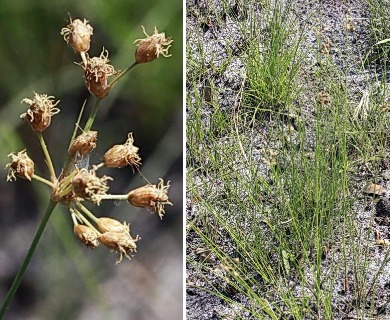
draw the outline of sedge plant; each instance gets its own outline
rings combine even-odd
[[[360,165],[375,168],[383,157],[388,139],[388,120],[386,96],[383,84],[368,86],[367,93],[370,108],[364,108],[365,102],[357,100],[349,86],[348,69],[335,65],[329,51],[330,42],[319,34],[316,55],[302,44],[308,29],[295,31],[297,27],[289,17],[293,2],[274,1],[274,6],[269,7],[270,19],[258,19],[253,23],[270,22],[260,35],[251,39],[247,56],[240,57],[246,62],[246,78],[238,93],[234,114],[227,114],[219,132],[210,130],[218,124],[203,121],[205,104],[193,83],[194,93],[188,100],[191,121],[188,126],[189,155],[187,177],[189,198],[191,202],[187,236],[194,239],[187,261],[191,276],[187,283],[188,287],[206,291],[230,308],[221,317],[240,319],[333,319],[352,310],[356,311],[356,319],[365,319],[375,314],[375,303],[380,297],[379,284],[389,263],[389,252],[379,235],[374,239],[371,224],[366,229],[357,224],[356,199],[359,195],[356,185]],[[374,261],[370,253],[378,245],[384,246],[381,262]],[[318,58],[310,70],[306,69],[310,54]],[[310,96],[311,114],[303,112],[309,103],[303,96]],[[309,71],[314,72],[310,82],[302,81]],[[211,99],[213,110],[217,110],[218,99]],[[201,47],[194,55],[202,56],[203,52]]]
[[[3,318],[33,256],[40,239],[57,204],[67,207],[72,220],[75,237],[85,246],[94,249],[102,245],[119,255],[117,263],[121,262],[124,257],[130,260],[137,249],[137,242],[142,238],[138,235],[132,236],[129,223],[119,221],[111,217],[97,217],[84,203],[89,202],[97,206],[104,200],[126,201],[133,206],[145,208],[163,219],[165,212],[164,205],[172,205],[168,196],[170,181],[166,182],[162,179],[156,184],[149,182],[140,172],[142,160],[138,153],[139,148],[134,143],[133,133],[128,133],[124,143],[114,145],[106,151],[101,162],[89,168],[89,154],[97,145],[98,131],[92,127],[102,101],[122,78],[137,65],[151,62],[159,57],[170,57],[169,50],[173,41],[155,28],[151,36],[141,26],[146,38],[134,40],[137,45],[134,61],[123,71],[118,71],[110,63],[108,50],[104,48],[99,56],[91,57],[89,53],[93,32],[93,28],[86,19],[70,19],[69,24],[61,29],[60,34],[82,60],[76,63],[83,71],[86,87],[94,100],[92,109],[83,127],[80,121],[84,109],[83,105],[67,150],[66,160],[60,169],[54,167],[50,152],[45,142],[44,131],[50,126],[53,116],[60,112],[60,101],[50,94],[34,92],[33,97],[23,99],[22,103],[27,104],[27,110],[20,116],[36,135],[43,152],[48,172],[47,178],[35,173],[35,163],[29,156],[26,150],[9,153],[10,162],[6,166],[8,170],[7,181],[12,182],[18,179],[24,179],[45,184],[50,190],[50,200],[27,253],[0,309],[0,320]],[[109,194],[109,184],[113,179],[109,175],[98,175],[99,168],[121,168],[129,166],[145,180],[146,184],[123,194]]]

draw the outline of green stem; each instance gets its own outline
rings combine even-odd
[[[87,100],[84,100],[83,104],[79,113],[78,118],[76,122],[72,136],[70,140],[69,146],[68,149],[69,150],[72,145],[73,142],[76,137],[77,131],[80,127],[79,125],[87,102]],[[69,156],[68,157],[69,159]]]
[[[96,98],[96,101],[94,106],[89,117],[85,126],[83,130],[84,132],[88,132],[91,128],[95,119],[97,113],[100,105],[101,100],[100,98]]]
[[[79,113],[79,115],[71,138],[70,141],[68,149],[69,150],[73,142],[76,137],[77,131],[80,127],[79,125],[82,117],[87,100],[84,100],[83,104]],[[72,161],[73,156],[71,158],[68,152],[67,155],[64,167],[63,168],[63,176],[65,176],[68,174],[69,166]]]
[[[117,75],[109,85],[110,89],[110,91],[121,78],[138,64],[136,61],[126,69]]]
[[[99,234],[101,233],[89,222],[89,220],[80,212],[78,212],[78,216],[85,224],[86,225],[90,227],[92,229]]]
[[[97,100],[92,110],[90,115],[84,128],[84,132],[88,132],[91,128],[97,113],[100,103],[101,99],[99,98],[97,98]],[[117,75],[110,84],[109,87],[110,87],[109,90],[111,90],[114,86],[121,78],[138,64],[139,63],[135,62],[132,64],[126,69],[122,72]]]
[[[104,195],[99,195],[99,198],[102,200],[127,200],[128,196],[127,194],[125,195],[118,195],[106,194]]]
[[[47,166],[51,177],[51,179],[53,182],[56,178],[54,167],[49,153],[45,142],[43,137],[42,133],[37,133],[39,141],[41,145],[46,161]]]
[[[90,211],[83,205],[79,202],[76,202],[76,204],[80,209],[83,213],[84,213],[92,220],[96,223],[98,220],[99,219],[95,217],[91,211]]]
[[[4,316],[9,307],[10,302],[15,294],[20,284],[26,270],[29,264],[44,230],[49,219],[57,203],[50,201],[48,205],[45,213],[35,234],[34,238],[26,255],[22,264],[19,269],[18,273],[15,278],[13,283],[6,296],[5,300],[4,300],[0,310],[0,320],[3,319]]]
[[[75,215],[81,220],[88,226],[93,229],[93,230],[99,234],[101,233],[90,223],[88,219],[86,219],[84,215],[79,211],[76,209],[71,209],[74,215]],[[74,224],[76,224],[77,224],[77,220],[76,223],[74,220]]]
[[[46,179],[35,174],[34,175],[33,173],[32,178],[45,184],[49,186],[54,189],[55,185],[54,187],[54,184]]]

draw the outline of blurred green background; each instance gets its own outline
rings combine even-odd
[[[26,149],[30,157],[35,161],[37,174],[48,177],[39,143],[29,126],[18,117],[27,110],[27,105],[20,103],[23,98],[33,98],[33,91],[54,96],[61,101],[59,105],[61,112],[53,117],[52,125],[43,133],[58,174],[59,174],[81,105],[87,99],[86,116],[93,101],[85,87],[81,68],[74,63],[81,60],[66,43],[60,34],[60,29],[68,24],[69,18],[87,18],[94,29],[89,56],[100,55],[103,46],[110,52],[109,58],[116,69],[123,70],[133,62],[135,47],[132,41],[144,37],[140,24],[151,35],[155,26],[174,40],[170,58],[160,58],[150,63],[137,66],[113,90],[103,101],[93,128],[98,131],[98,145],[91,157],[91,163],[99,163],[105,151],[114,144],[124,143],[129,132],[134,132],[135,145],[139,147],[143,165],[140,171],[154,184],[160,177],[173,182],[169,194],[174,206],[166,208],[166,216],[162,221],[145,209],[137,209],[125,203],[104,202],[100,207],[87,206],[98,216],[108,216],[131,222],[132,235],[139,234],[142,238],[134,258],[115,265],[117,255],[102,247],[91,251],[73,237],[71,220],[66,208],[57,206],[47,227],[22,283],[4,319],[181,319],[183,311],[182,285],[183,281],[182,244],[183,147],[182,84],[183,49],[182,1],[136,1],[114,0],[59,1],[1,0],[0,10],[0,164],[5,169],[9,153]],[[6,169],[0,171],[0,240],[0,300],[2,301],[26,253],[49,198],[49,189],[36,182],[31,183],[20,179],[12,183],[6,183]],[[146,183],[129,168],[98,171],[115,177],[110,190],[114,194],[125,193]]]

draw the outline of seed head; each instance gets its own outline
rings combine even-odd
[[[147,63],[152,61],[159,57],[160,54],[165,57],[169,57],[172,56],[168,53],[168,49],[170,48],[173,41],[169,38],[165,38],[165,33],[159,33],[156,27],[155,27],[153,35],[149,36],[146,32],[144,27],[141,25],[143,32],[147,38],[143,39],[138,39],[134,41],[134,43],[139,42],[137,45],[138,47],[135,53],[135,57],[136,63]]]
[[[91,248],[97,248],[100,244],[99,240],[98,239],[98,235],[96,231],[89,227],[85,225],[76,224],[75,226],[74,224],[74,233],[79,240],[86,245]]]
[[[78,154],[83,156],[88,154],[89,152],[95,148],[96,148],[97,135],[97,131],[89,131],[81,134],[73,141],[68,151],[69,154],[72,158],[78,151]]]
[[[108,56],[108,51],[103,48],[102,52],[100,56],[91,58],[87,54],[86,64],[80,64],[84,70],[84,75],[87,87],[90,93],[102,99],[108,94],[110,88],[108,84],[108,77],[116,74],[117,72],[112,65],[108,64],[109,61]]]
[[[156,185],[149,184],[143,187],[134,190],[128,193],[128,202],[134,206],[148,208],[159,215],[161,220],[165,214],[164,205],[172,205],[168,197],[168,190],[170,186],[170,181],[166,182],[168,183],[164,187],[164,183],[163,179],[160,179],[160,183],[156,186]]]
[[[83,22],[79,19],[71,20],[70,18],[70,23],[66,27],[62,28],[60,33],[68,44],[70,44],[76,53],[88,52],[90,48],[91,35],[93,34],[93,29],[85,18]]]
[[[21,114],[21,118],[27,120],[34,132],[42,132],[50,125],[52,116],[60,112],[60,110],[54,107],[61,101],[53,102],[54,97],[43,94],[39,94],[34,91],[34,96],[33,100],[26,98],[21,101],[29,105],[29,109],[25,113]]]
[[[17,177],[25,179],[31,181],[32,176],[34,173],[34,163],[27,155],[25,149],[16,154],[12,153],[9,154],[8,157],[11,157],[11,162],[6,165],[9,170],[7,176],[7,181],[15,181]]]
[[[134,168],[138,169],[141,163],[141,159],[137,153],[139,149],[133,145],[134,140],[131,132],[130,134],[129,132],[127,141],[121,145],[115,145],[105,153],[103,160],[104,164],[109,167],[121,168],[130,165],[134,169]]]
[[[317,95],[317,101],[323,106],[329,105],[332,101],[332,98],[330,94],[325,91],[320,91]]]
[[[100,205],[101,199],[100,195],[105,195],[109,188],[107,184],[108,180],[114,180],[108,176],[104,176],[100,178],[96,176],[95,172],[93,169],[89,171],[85,169],[82,169],[73,177],[72,182],[73,190],[76,195],[81,198],[91,200],[94,204]]]
[[[129,233],[120,232],[122,233],[114,232],[106,232],[99,236],[100,242],[110,249],[114,250],[120,254],[120,258],[117,262],[117,264],[122,261],[123,255],[131,261],[131,257],[127,253],[128,251],[132,252],[136,252],[137,247],[136,242],[141,239],[138,235],[133,239]]]
[[[106,217],[102,217],[97,220],[97,226],[99,231],[103,233],[110,232],[123,233],[128,233],[130,232],[129,225],[124,222],[123,224],[117,220],[110,218]]]

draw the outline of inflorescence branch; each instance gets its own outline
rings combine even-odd
[[[34,98],[26,98],[21,101],[28,105],[28,110],[19,116],[27,122],[38,137],[49,173],[50,180],[34,174],[35,164],[25,150],[9,154],[10,162],[5,166],[8,170],[7,181],[14,181],[18,178],[29,180],[34,179],[51,187],[51,199],[27,253],[0,309],[0,320],[4,316],[29,264],[48,221],[56,205],[61,204],[69,209],[75,236],[85,245],[91,248],[97,248],[101,244],[120,255],[117,264],[125,257],[130,260],[137,247],[136,243],[141,239],[137,234],[134,238],[130,234],[130,224],[107,217],[98,218],[81,203],[87,201],[99,205],[102,200],[126,200],[133,206],[146,208],[155,213],[162,219],[165,213],[164,206],[173,204],[168,199],[169,180],[165,186],[162,178],[157,186],[152,184],[140,173],[141,160],[131,132],[124,143],[115,145],[104,154],[103,162],[89,169],[89,154],[96,146],[98,132],[91,130],[101,102],[109,93],[117,82],[138,64],[151,62],[160,56],[169,57],[168,51],[173,40],[167,38],[155,28],[150,37],[142,26],[146,38],[136,40],[137,44],[134,62],[122,72],[116,70],[109,62],[109,52],[104,47],[99,57],[89,57],[89,53],[93,29],[86,19],[70,19],[70,23],[60,31],[64,39],[81,58],[81,62],[76,62],[83,70],[86,88],[95,97],[96,101],[81,133],[76,137],[77,131],[86,101],[84,101],[69,146],[67,159],[58,177],[42,133],[50,126],[52,117],[61,111],[57,106],[61,101],[55,101],[55,97],[34,92]],[[120,195],[107,194],[109,189],[108,182],[114,180],[109,176],[97,176],[96,171],[104,166],[115,168],[131,167],[134,174],[135,170],[147,181],[147,185]]]
[[[21,101],[28,105],[28,109],[21,116],[30,126],[37,135],[44,155],[50,178],[49,180],[34,173],[34,161],[30,159],[25,150],[9,154],[11,161],[7,165],[8,170],[7,181],[13,181],[19,178],[30,180],[34,179],[47,185],[51,188],[51,203],[60,203],[68,208],[72,218],[75,236],[88,247],[95,248],[101,244],[119,253],[121,262],[123,256],[130,259],[128,252],[136,252],[136,243],[141,237],[131,237],[129,224],[119,222],[113,218],[98,218],[81,203],[87,201],[99,206],[102,200],[123,200],[136,207],[143,207],[156,214],[162,219],[165,213],[164,205],[172,205],[168,198],[169,180],[166,185],[162,179],[157,185],[151,183],[140,173],[141,159],[138,153],[139,149],[134,143],[133,133],[129,133],[124,143],[114,145],[106,151],[100,164],[89,166],[89,153],[97,147],[97,141],[98,131],[91,130],[101,102],[109,93],[118,81],[137,65],[150,62],[161,56],[166,57],[171,57],[168,51],[173,41],[158,31],[156,26],[152,35],[148,35],[142,25],[146,38],[134,40],[137,45],[133,61],[124,71],[118,71],[110,63],[108,50],[103,47],[99,56],[91,57],[89,53],[93,28],[86,19],[70,19],[70,23],[61,29],[61,34],[65,40],[81,58],[81,62],[75,62],[82,68],[86,87],[95,98],[95,103],[82,131],[78,136],[73,136],[67,153],[68,157],[58,177],[44,138],[43,133],[51,124],[52,117],[61,111],[58,107],[60,100],[56,101],[54,96],[34,92],[34,98],[26,98]],[[127,166],[132,167],[133,173],[138,172],[147,181],[146,185],[121,195],[108,194],[109,184],[113,179],[106,175],[100,176],[96,173],[101,167],[122,168]],[[81,117],[81,113],[75,128],[80,128],[79,124]]]

